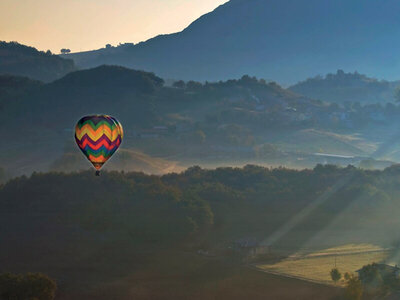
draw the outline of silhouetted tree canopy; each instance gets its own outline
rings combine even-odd
[[[61,54],[67,54],[71,52],[71,50],[66,48],[62,48],[60,51]]]
[[[397,167],[387,168],[384,172],[370,171],[363,171],[350,166],[346,168],[319,165],[313,170],[296,171],[282,168],[270,169],[249,165],[243,168],[220,168],[209,170],[193,167],[181,174],[171,174],[160,177],[134,173],[105,172],[100,178],[93,176],[93,172],[85,172],[66,174],[60,173],[34,174],[30,177],[21,177],[11,180],[0,189],[0,207],[3,212],[36,212],[65,220],[66,224],[77,224],[81,227],[94,232],[104,232],[117,231],[126,233],[134,240],[161,243],[174,240],[179,241],[198,238],[206,232],[213,232],[225,240],[229,240],[231,235],[242,231],[257,232],[264,235],[274,230],[282,219],[289,219],[301,209],[331,189],[345,177],[346,183],[313,211],[312,217],[299,224],[300,228],[315,227],[316,222],[320,227],[340,213],[355,201],[356,209],[347,215],[349,225],[363,215],[376,214],[375,208],[392,211],[397,205],[394,191],[400,174]],[[391,218],[385,217],[378,226],[373,222],[375,230],[384,230],[388,240],[395,236],[394,232],[389,233],[386,229]],[[280,212],[278,218],[273,211],[271,207]]]

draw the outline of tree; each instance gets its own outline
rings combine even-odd
[[[71,50],[66,48],[63,48],[60,50],[61,54],[67,54],[71,52]]]
[[[242,84],[246,86],[249,86],[258,84],[258,79],[255,77],[250,77],[249,75],[245,75],[238,81]]]
[[[336,285],[337,283],[341,278],[342,276],[341,274],[337,268],[333,268],[330,273],[331,278],[335,283]]]
[[[396,272],[395,268],[382,264],[373,263],[368,265],[363,266],[359,271],[359,277],[366,291],[376,293],[380,293],[384,292],[389,289],[390,290],[394,290],[398,289],[399,285],[399,281]]]
[[[202,88],[202,84],[200,82],[190,81],[186,84],[187,89],[194,91],[199,90]]]
[[[185,82],[182,80],[178,80],[180,81],[177,81],[173,83],[173,87],[177,88],[184,89],[186,86]]]
[[[357,275],[346,273],[344,277],[345,277],[346,283],[345,295],[348,300],[360,300],[363,294],[363,288],[362,284],[360,280]]]

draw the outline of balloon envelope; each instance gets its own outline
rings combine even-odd
[[[84,154],[97,170],[100,170],[106,161],[114,154],[121,144],[123,136],[123,131],[122,126],[118,120],[108,115],[93,115],[89,116],[86,116],[80,119],[77,124],[75,130],[75,139],[78,146]]]

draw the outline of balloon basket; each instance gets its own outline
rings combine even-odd
[[[96,176],[100,176],[100,171],[98,169],[95,174]]]

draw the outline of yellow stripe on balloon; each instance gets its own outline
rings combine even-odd
[[[110,138],[112,134],[111,129],[107,126],[103,125],[101,126],[96,130],[95,130],[88,124],[85,125],[81,127],[83,128],[77,128],[76,133],[77,131],[77,137],[80,138],[85,134],[90,133],[94,136],[98,136],[100,133],[102,136],[103,132],[104,134],[108,134],[107,136]]]
[[[85,134],[86,134],[94,141],[96,141],[104,135],[108,137],[112,142],[116,140],[119,136],[119,132],[118,128],[115,128],[112,132],[110,128],[106,126],[102,126],[97,129],[98,130],[93,130],[93,128],[88,125],[84,125],[81,129],[77,128],[76,131],[76,136],[80,141]]]

